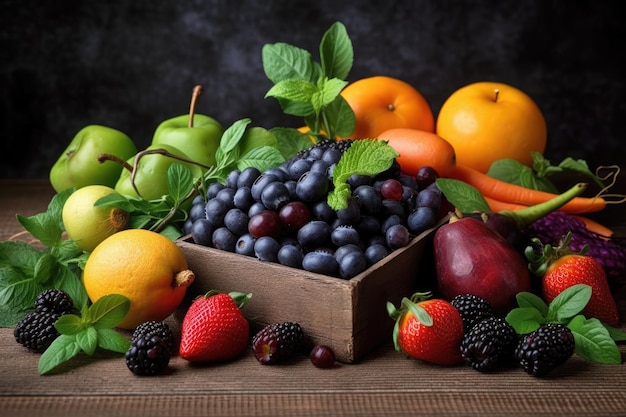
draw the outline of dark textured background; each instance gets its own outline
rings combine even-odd
[[[315,53],[323,32],[337,19],[345,24],[353,43],[356,58],[349,80],[380,74],[398,77],[414,85],[427,98],[436,114],[449,93],[473,81],[493,80],[512,84],[532,96],[543,111],[548,125],[547,157],[556,162],[567,156],[586,159],[590,166],[626,162],[624,123],[626,116],[626,26],[625,1],[608,1],[381,1],[341,2],[337,0],[199,1],[186,0],[165,2],[150,0],[93,2],[73,0],[69,1],[0,0],[0,159],[0,177],[46,177],[52,164],[78,130],[88,124],[104,124],[127,132],[141,148],[147,146],[159,121],[187,112],[192,86],[202,83],[206,89],[199,104],[199,112],[213,116],[227,126],[235,120],[249,116],[256,126],[300,126],[301,121],[282,114],[274,100],[262,98],[271,84],[262,71],[261,48],[266,43],[287,42]]]

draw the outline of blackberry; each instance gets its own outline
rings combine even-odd
[[[131,346],[125,355],[126,363],[129,370],[136,375],[143,376],[153,376],[162,373],[168,365],[171,357],[169,348],[163,340],[158,336],[147,337],[142,335],[133,340]]]
[[[169,326],[165,322],[153,321],[148,321],[137,326],[132,335],[131,342],[133,342],[141,337],[148,338],[155,336],[160,337],[166,345],[171,355],[173,355],[176,351],[176,340]]]
[[[542,376],[547,374],[553,369],[567,361],[574,354],[575,344],[574,336],[571,331],[566,325],[558,324],[547,324],[541,326],[536,330],[524,336],[519,342],[515,350],[514,355],[520,364],[527,373],[534,376]]]
[[[489,301],[473,294],[459,294],[452,299],[451,303],[461,315],[463,321],[465,332],[469,331],[477,323],[495,314]]]
[[[492,371],[511,362],[517,342],[517,335],[512,326],[500,317],[492,316],[482,320],[473,326],[464,336],[460,345],[461,355],[470,366],[479,371],[483,372]]]
[[[293,158],[301,159],[305,159],[316,155],[319,151],[320,155],[324,151],[328,149],[336,149],[343,153],[352,145],[353,139],[338,140],[326,139],[318,142],[307,149],[301,151],[296,154]],[[313,159],[319,159],[318,157]]]
[[[303,338],[304,334],[300,324],[293,322],[285,322],[283,323],[276,323],[267,325],[254,336],[252,342],[253,351],[256,358],[261,364],[276,364],[293,353],[299,345]]]
[[[35,310],[39,312],[46,312],[64,314],[73,312],[73,301],[67,292],[57,289],[47,289],[42,292],[36,297],[35,304]]]
[[[45,351],[60,334],[54,326],[54,324],[62,314],[48,311],[33,311],[19,321],[14,329],[14,336],[17,342],[21,344],[30,350],[37,353],[41,353]]]

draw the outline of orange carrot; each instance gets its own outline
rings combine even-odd
[[[523,209],[530,206],[520,204],[505,202],[494,199],[490,197],[483,196],[485,200],[488,204],[492,212],[498,212],[506,210],[515,211]]]
[[[603,225],[596,221],[584,216],[579,215],[575,215],[575,217],[581,220],[585,225],[588,230],[597,234],[604,238],[610,238],[614,232],[609,228]]]
[[[484,197],[488,197],[503,202],[530,206],[542,203],[555,197],[557,194],[534,190],[505,182],[494,178],[468,167],[457,165],[450,177],[467,183],[475,187]],[[606,201],[601,197],[586,198],[584,197],[577,197],[572,200],[559,209],[572,214],[590,213],[602,210],[606,207]]]

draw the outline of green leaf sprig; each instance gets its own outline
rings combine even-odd
[[[506,158],[493,162],[487,172],[487,175],[505,182],[521,186],[526,188],[559,194],[557,187],[551,179],[558,174],[569,173],[573,173],[589,179],[601,188],[605,188],[601,178],[600,178],[590,170],[586,161],[580,159],[576,160],[570,157],[565,158],[562,162],[555,166],[539,152],[531,152],[533,162],[532,167],[523,164],[515,160]]]
[[[129,228],[151,230],[162,234],[174,240],[182,236],[181,226],[188,217],[186,202],[198,194],[204,193],[206,184],[218,181],[224,183],[228,174],[235,169],[242,170],[250,166],[256,167],[261,171],[277,166],[285,160],[278,140],[272,132],[259,127],[246,128],[251,123],[250,119],[242,119],[233,123],[223,134],[216,152],[216,164],[205,172],[202,178],[194,178],[190,169],[182,164],[174,163],[169,167],[167,174],[168,193],[159,199],[149,200],[138,198],[130,198],[116,193],[105,196],[98,200],[94,205],[116,207],[130,213]],[[286,149],[286,154],[292,151],[291,147]]]
[[[346,79],[352,67],[354,58],[352,44],[345,27],[341,22],[335,22],[324,34],[319,46],[320,63],[314,61],[310,52],[286,43],[265,44],[262,50],[263,69],[266,75],[274,84],[265,95],[276,98],[285,114],[302,117],[310,130],[309,135],[316,141],[324,139],[334,139],[338,136],[347,136],[353,132],[356,124],[354,112],[340,94],[342,90],[348,83]],[[295,135],[303,136],[293,129]]]
[[[88,298],[80,279],[81,272],[80,266],[86,259],[83,251],[72,241],[63,238],[62,207],[73,190],[69,189],[54,196],[45,211],[28,217],[17,215],[17,220],[32,237],[40,242],[44,248],[39,249],[23,241],[0,241],[0,327],[12,327],[33,308],[36,296],[45,289],[54,288],[65,290],[75,302],[75,307],[79,308],[87,303]]]
[[[117,294],[109,294],[99,299],[89,307],[82,307],[81,315],[67,314],[60,317],[55,323],[55,327],[60,334],[41,356],[38,365],[38,373],[43,375],[48,373],[64,362],[68,361],[82,351],[91,357],[98,348],[120,353],[124,353],[129,349],[131,344],[128,339],[113,329],[125,318],[130,308],[130,301],[127,297]]]
[[[529,292],[522,292],[516,295],[518,307],[513,309],[506,315],[506,320],[515,330],[519,334],[526,334],[535,330],[544,324],[552,323],[565,324],[573,333],[575,340],[575,353],[582,358],[595,362],[605,364],[621,364],[621,353],[615,341],[626,341],[626,334],[620,330],[607,325],[594,318],[586,318],[581,313],[591,298],[592,290],[590,286],[583,284],[577,284],[563,291],[548,305],[538,296]]]
[[[343,154],[333,171],[333,189],[329,194],[327,199],[329,206],[335,210],[343,209],[347,207],[347,202],[351,194],[351,190],[350,186],[347,182],[352,175],[375,175],[384,171],[390,168],[395,158],[399,156],[399,153],[385,141],[373,139],[362,139],[354,141],[348,149]]]

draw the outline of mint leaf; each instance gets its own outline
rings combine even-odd
[[[50,278],[54,276],[56,271],[57,262],[55,257],[49,254],[44,253],[37,261],[33,273],[33,280],[38,284],[46,284]]]
[[[332,103],[342,90],[348,83],[344,81],[335,78],[333,79],[328,79],[324,77],[318,81],[317,87],[318,89],[309,100],[312,104],[316,114],[320,113],[324,107]]]
[[[216,159],[218,159],[218,154],[222,158],[236,149],[243,136],[247,126],[252,121],[248,118],[244,118],[236,121],[224,131],[220,141],[220,144],[216,152]],[[234,160],[237,159],[235,155]]]
[[[97,335],[98,347],[111,351],[120,353],[124,353],[130,348],[131,344],[129,340],[119,333],[114,330],[106,328],[97,329],[98,337]]]
[[[187,167],[179,163],[175,163],[169,166],[167,174],[168,195],[174,200],[174,206],[178,207],[189,195],[193,187],[193,176],[191,170]]]
[[[445,178],[439,178],[435,181],[437,186],[445,196],[448,201],[461,212],[465,213],[482,212],[487,213],[491,212],[490,207],[478,189],[460,180]]]
[[[236,169],[242,170],[250,166],[258,168],[262,172],[268,169],[275,167],[285,161],[285,159],[277,148],[268,146],[261,147],[252,149],[241,157],[236,164]]]
[[[306,50],[284,43],[281,42],[273,44],[267,44],[262,47],[262,58],[263,68],[266,76],[275,84],[288,79],[298,79],[312,82],[316,80],[318,75],[310,53]]]
[[[270,129],[271,133],[277,138],[277,148],[285,160],[288,159],[300,151],[308,149],[312,144],[310,137],[293,128],[275,127]]]
[[[573,318],[568,325],[574,336],[575,340],[575,353],[581,357],[594,362],[606,364],[621,364],[621,354],[619,349],[615,342],[611,337],[607,329],[603,326],[601,322],[595,318],[587,319],[584,316],[580,315]]]
[[[545,323],[545,318],[537,309],[530,307],[520,307],[512,309],[506,316],[505,319],[515,330],[519,334],[524,334],[529,333],[539,328],[539,326]]]
[[[550,304],[547,315],[547,320],[551,322],[564,323],[581,312],[590,300],[592,292],[592,288],[588,285],[582,284],[576,284],[564,290],[556,296]]]
[[[90,356],[94,353],[98,345],[97,338],[98,334],[97,330],[93,327],[87,327],[82,331],[76,334],[75,337],[76,343],[79,345],[80,349]]]
[[[87,313],[87,317],[83,317],[97,329],[102,328],[111,328],[117,326],[126,316],[130,307],[130,300],[125,296],[118,294],[110,294],[102,297],[89,307]]]
[[[327,134],[328,138],[333,138],[337,136],[341,137],[345,137],[352,134],[356,126],[356,120],[354,112],[344,98],[339,94],[331,103],[327,105],[324,113],[327,121],[325,128],[328,129]]]
[[[57,330],[60,334],[69,335],[67,336],[75,335],[83,331],[85,327],[83,322],[81,318],[74,314],[64,314],[56,321],[54,325]]]
[[[533,169],[513,159],[502,159],[493,162],[487,171],[487,175],[505,182],[531,189],[544,191],[558,194],[558,190],[550,181],[545,178],[540,177],[536,175]]]
[[[535,308],[544,318],[548,313],[548,306],[542,298],[533,293],[529,292],[521,292],[516,295],[516,300],[519,306],[523,308],[527,307],[530,308]]]
[[[347,199],[350,195],[345,191],[349,190],[348,179],[353,175],[375,175],[388,169],[392,164],[395,158],[399,156],[398,152],[390,146],[384,141],[372,139],[364,139],[354,141],[338,162],[333,172],[333,178],[334,190],[329,193],[328,198],[328,203],[331,208],[338,210],[347,207]]]
[[[44,245],[48,247],[53,247],[57,246],[62,242],[63,238],[62,234],[64,230],[62,219],[62,209],[65,202],[74,190],[68,189],[54,196],[51,200],[46,211],[29,217],[25,217],[18,214],[16,217],[18,221],[32,236],[40,241]]]
[[[346,79],[353,65],[353,49],[352,44],[345,27],[341,22],[335,22],[327,31],[323,36],[319,48],[322,72],[326,77],[331,78]]]
[[[313,97],[319,90],[315,84],[307,81],[295,79],[282,80],[276,84],[266,93],[265,98],[270,97],[280,98],[300,103],[311,103]]]
[[[342,23],[336,21],[324,34],[319,46],[321,65],[313,61],[310,53],[302,49],[283,43],[264,45],[262,53],[264,70],[267,76],[274,84],[264,97],[276,97],[284,113],[305,118],[305,123],[310,129],[315,142],[319,139],[326,138],[335,139],[336,135],[346,136],[353,132],[356,123],[354,113],[340,96],[339,92],[347,85],[346,79],[353,63],[353,55],[352,44]]]
[[[78,354],[81,350],[79,345],[76,341],[75,336],[61,335],[57,339],[56,338],[41,356],[38,363],[38,372],[42,375],[47,373],[60,364],[70,359]]]

